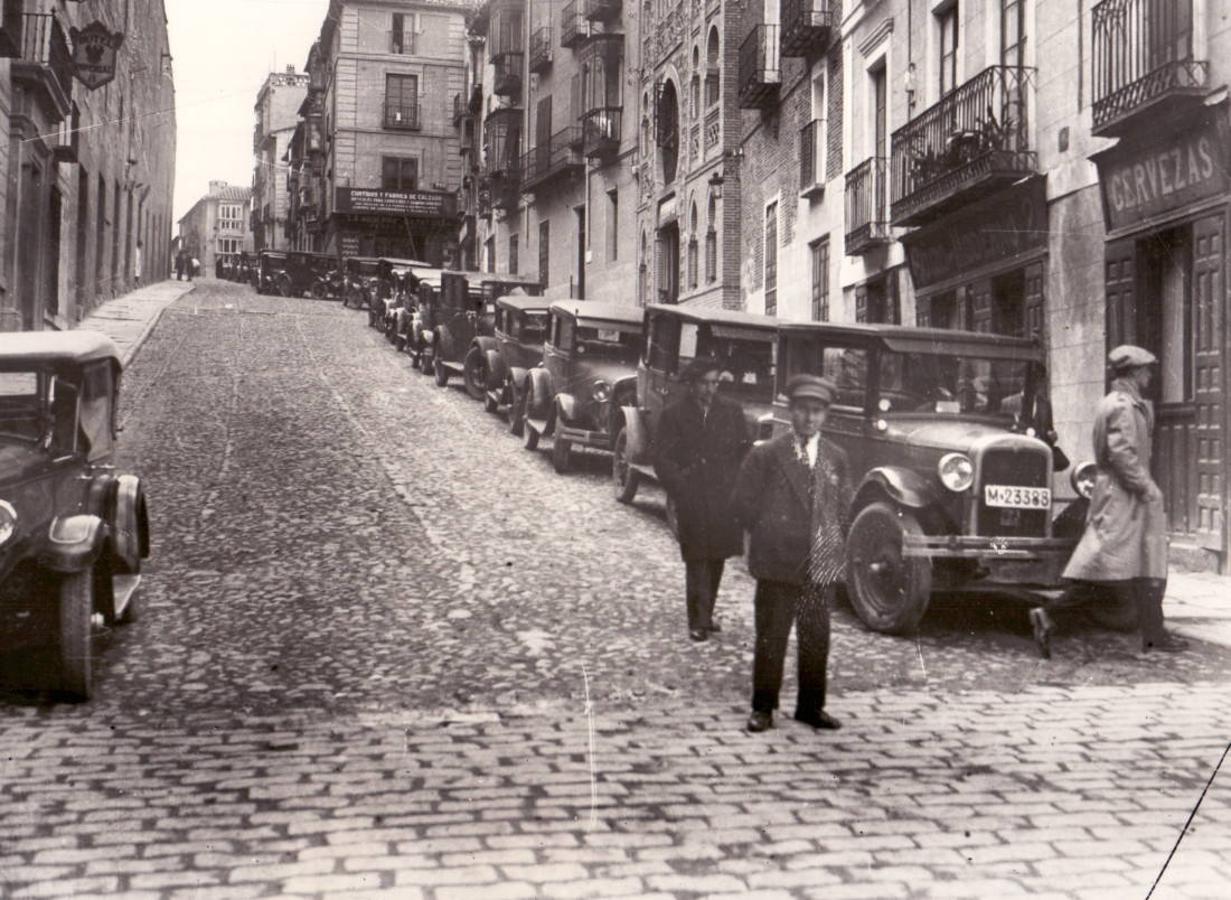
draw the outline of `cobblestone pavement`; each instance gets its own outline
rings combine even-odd
[[[1153,896],[1224,896],[1231,877],[1231,761],[1210,781],[1231,734],[1231,651],[1202,643],[1184,656],[1139,656],[1129,635],[1078,633],[1061,637],[1051,663],[1035,658],[1022,607],[994,601],[939,604],[915,639],[867,634],[844,608],[836,611],[830,709],[847,727],[821,736],[787,721],[763,736],[742,734],[750,665],[752,580],[735,564],[720,598],[725,632],[696,646],[684,634],[681,567],[652,488],[630,509],[614,502],[603,457],[582,457],[577,474],[562,479],[458,389],[439,390],[365,325],[366,317],[333,304],[259,297],[245,287],[205,281],[167,310],[126,378],[124,454],[149,483],[156,542],[135,625],[98,635],[98,698],[86,707],[51,705],[29,687],[37,659],[5,659],[0,717],[0,895],[133,894],[220,897],[384,892],[396,897],[779,896],[854,897],[1036,895],[1146,897],[1204,791],[1203,799]]]

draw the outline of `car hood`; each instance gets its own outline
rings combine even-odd
[[[920,447],[928,447],[940,450],[971,452],[976,446],[996,437],[1013,435],[1006,425],[994,424],[990,421],[961,418],[939,420],[934,416],[892,416],[884,418],[888,426],[885,437]]]
[[[636,377],[636,367],[612,361],[603,361],[593,362],[588,360],[584,365],[576,369],[575,380],[580,381],[591,381],[597,379],[601,379],[614,387],[620,381],[631,376]]]
[[[46,455],[38,448],[33,445],[24,445],[0,440],[0,498],[3,498],[9,485],[25,477],[33,471],[42,468],[47,461]]]

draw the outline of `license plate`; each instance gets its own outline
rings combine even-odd
[[[984,485],[984,503],[990,507],[1008,509],[1051,509],[1051,489],[1029,487],[994,485]]]

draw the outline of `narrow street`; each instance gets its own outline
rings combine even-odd
[[[1134,636],[1091,632],[1059,637],[1053,661],[1037,659],[1023,605],[938,603],[916,639],[867,633],[846,608],[836,611],[829,708],[846,726],[835,734],[815,733],[784,717],[764,736],[742,733],[750,679],[752,582],[740,562],[730,567],[719,602],[725,631],[704,645],[686,639],[679,553],[662,520],[662,494],[648,487],[631,508],[614,501],[606,457],[578,456],[578,472],[562,478],[457,387],[440,390],[366,325],[366,316],[332,303],[258,296],[247,286],[206,280],[167,311],[125,378],[122,464],[146,479],[155,542],[134,625],[96,636],[98,699],[85,706],[51,705],[29,688],[29,664],[6,660],[0,710],[0,896],[124,893],[208,898],[387,890],[394,897],[779,896],[852,897],[1073,896],[1144,897],[1161,874],[1155,897],[1223,897],[1231,880],[1231,762],[1214,778],[1178,850],[1167,859],[1231,738],[1231,651],[1198,642],[1188,654],[1140,656]]]

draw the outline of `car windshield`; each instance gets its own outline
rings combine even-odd
[[[46,424],[42,401],[42,376],[36,371],[0,372],[0,443],[38,443],[44,435]]]
[[[721,363],[722,377],[719,390],[744,400],[768,403],[772,401],[774,385],[773,381],[776,350],[775,336],[773,332],[760,329],[715,324],[704,330],[699,329],[691,322],[682,326],[678,371],[683,371],[691,361],[699,356],[716,359]]]
[[[580,355],[588,357],[598,357],[635,366],[640,355],[641,341],[639,327],[623,327],[613,324],[600,327],[579,326],[576,331],[576,352]]]
[[[920,352],[885,352],[880,355],[878,408],[882,412],[927,412],[944,415],[972,414],[1011,418],[1022,409],[1030,362],[1022,360],[954,356]]]
[[[533,344],[542,344],[546,339],[549,320],[549,314],[545,311],[537,311],[533,312],[525,312],[519,317],[513,318],[514,337],[524,343]]]

